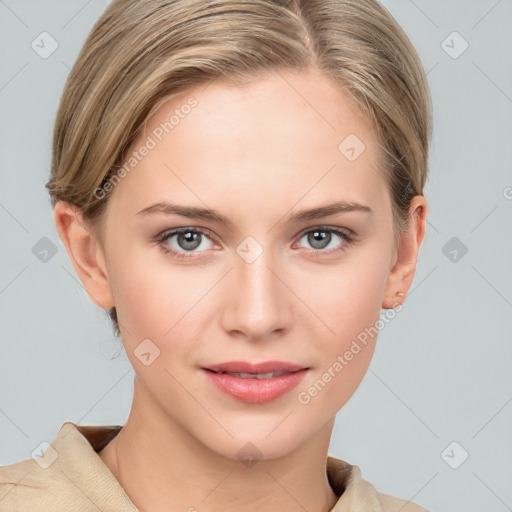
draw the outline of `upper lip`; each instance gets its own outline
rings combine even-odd
[[[257,374],[285,371],[290,372],[301,370],[306,367],[283,361],[267,361],[259,363],[253,363],[241,361],[232,361],[214,365],[210,365],[204,368],[212,371],[219,372],[244,373]]]

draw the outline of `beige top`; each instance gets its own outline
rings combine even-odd
[[[87,426],[66,422],[62,426],[55,439],[45,450],[41,457],[31,458],[0,467],[0,512],[139,512],[114,476],[97,453],[121,430],[121,425],[99,426]],[[359,467],[338,459],[328,456],[326,467],[329,482],[334,491],[340,498],[330,512],[428,512],[427,510],[411,502],[380,493],[368,482],[363,479]]]

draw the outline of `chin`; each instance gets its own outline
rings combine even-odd
[[[231,429],[232,438],[226,435],[203,441],[211,450],[222,456],[236,461],[240,461],[250,467],[254,466],[258,461],[263,459],[268,460],[283,457],[292,452],[304,443],[305,439],[301,439],[304,434],[303,428],[299,431],[290,431],[282,427],[276,427],[282,419],[274,423],[273,421],[271,426],[263,422],[260,431],[249,433],[247,429],[235,432]]]

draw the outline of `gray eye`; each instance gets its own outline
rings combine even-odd
[[[336,239],[338,239],[338,246],[342,246],[344,242],[348,242],[349,238],[340,230],[332,228],[314,228],[303,234],[301,238],[307,238],[307,244],[313,249],[322,252],[326,249],[334,249],[336,246]]]
[[[318,249],[325,249],[331,240],[332,236],[331,232],[324,230],[317,230],[307,233],[308,240],[308,244],[309,242],[313,248]]]
[[[187,250],[191,250],[195,249],[200,246],[202,234],[190,231],[187,232],[176,234],[178,244],[181,249]]]

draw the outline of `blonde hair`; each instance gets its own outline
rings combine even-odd
[[[431,98],[423,66],[410,40],[388,11],[376,0],[114,0],[93,26],[67,79],[56,117],[54,132],[51,177],[47,184],[53,207],[58,199],[74,204],[102,242],[101,221],[109,195],[94,193],[113,177],[124,161],[132,141],[162,104],[189,87],[218,78],[228,79],[234,85],[246,83],[266,71],[316,69],[339,85],[368,117],[377,133],[385,160],[382,170],[390,188],[396,232],[400,232],[405,224],[411,199],[414,195],[422,195],[428,171],[428,153],[432,128]],[[116,334],[120,333],[115,307],[109,310]]]

